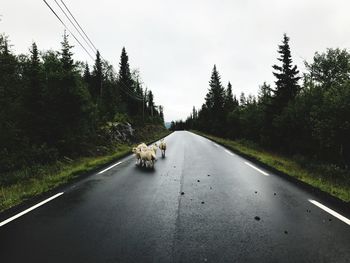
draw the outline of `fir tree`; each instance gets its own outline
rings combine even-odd
[[[160,105],[159,108],[159,116],[162,122],[164,123],[164,119],[163,106]]]
[[[34,42],[30,51],[31,52],[28,68],[28,70],[25,75],[28,80],[23,93],[23,105],[24,109],[23,114],[23,121],[22,121],[25,130],[30,139],[37,143],[41,140],[41,136],[40,132],[43,125],[42,121],[43,109],[43,93],[42,80],[40,72],[40,61],[39,54],[36,43]]]
[[[125,47],[123,47],[120,59],[120,63],[118,84],[121,91],[121,97],[122,101],[125,105],[126,110],[129,114],[134,115],[137,113],[137,106],[138,108],[137,101],[132,97],[135,95],[135,91],[134,84],[130,70],[129,61],[129,59],[125,49]]]
[[[88,63],[85,63],[85,66],[83,76],[83,80],[86,82],[84,83],[90,84],[91,79],[91,75]]]
[[[235,109],[238,105],[236,100],[234,99],[232,91],[232,86],[230,82],[229,82],[226,90],[225,93],[224,109],[226,114],[227,114]]]
[[[273,67],[274,70],[273,75],[277,78],[276,85],[276,90],[274,90],[274,103],[278,114],[281,110],[287,105],[289,101],[294,99],[300,89],[298,82],[301,79],[298,75],[299,72],[296,65],[293,66],[292,63],[291,53],[289,43],[289,38],[285,33],[283,37],[282,45],[279,45],[278,53],[281,55],[278,59],[282,64],[281,66],[275,65]]]
[[[198,117],[198,114],[196,109],[194,105],[193,107],[192,112],[192,117],[195,121]]]
[[[240,103],[239,101],[240,106],[245,106],[246,104],[246,100],[245,93],[243,92],[241,92],[240,97]]]
[[[70,45],[68,41],[68,36],[66,32],[67,31],[64,31],[63,40],[61,43],[62,48],[60,53],[62,65],[64,70],[68,72],[72,71],[74,68],[74,64],[72,56],[73,54],[70,50],[74,47]]]
[[[99,100],[101,94],[102,80],[103,76],[102,69],[102,63],[99,50],[98,52],[97,50],[95,62],[93,68],[92,77],[92,81],[90,89],[90,93],[93,101],[96,105]]]
[[[214,66],[209,84],[210,87],[205,99],[205,104],[210,116],[208,121],[212,122],[211,128],[212,132],[216,134],[220,134],[224,125],[225,116],[224,111],[225,91],[221,83],[220,76],[217,70],[215,64]]]
[[[224,104],[224,101],[225,93],[221,83],[220,76],[216,68],[216,65],[214,65],[210,81],[209,82],[210,89],[205,98],[208,109],[212,110],[215,115],[223,114],[222,113]]]
[[[147,105],[148,111],[150,116],[152,117],[154,116],[155,108],[154,101],[154,97],[152,91],[150,91],[152,90],[148,91],[147,98]]]

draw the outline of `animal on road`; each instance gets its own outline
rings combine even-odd
[[[136,163],[137,165],[141,164],[141,156],[140,154],[142,150],[146,150],[147,149],[147,145],[144,143],[139,144],[136,148],[135,146],[132,150],[132,151],[135,155],[136,159]]]
[[[149,147],[147,147],[147,145],[143,143],[142,143],[132,149],[132,151],[135,155],[136,159],[136,164],[141,166],[142,167],[147,167],[154,168],[154,164],[156,160],[157,144],[155,144]]]
[[[159,145],[159,150],[160,148],[162,156],[164,159],[165,155],[165,154],[167,146],[165,141],[163,140],[165,139],[162,139]]]

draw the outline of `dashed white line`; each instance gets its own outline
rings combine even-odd
[[[225,152],[231,155],[232,156],[233,156],[235,155],[231,152],[225,149]]]
[[[350,220],[347,218],[343,216],[331,209],[318,202],[314,200],[309,199],[308,201],[330,214],[347,224],[350,225]]]
[[[110,166],[110,167],[107,168],[99,172],[98,174],[101,174],[110,169],[122,163],[123,162],[119,162],[115,164]]]
[[[251,164],[247,162],[245,162],[245,164],[251,167],[261,173],[266,176],[269,176],[269,174],[265,172]]]
[[[54,199],[62,195],[64,193],[62,192],[61,192],[35,205],[30,208],[27,209],[12,217],[0,223],[0,227],[3,226],[8,223],[16,219],[33,210]]]

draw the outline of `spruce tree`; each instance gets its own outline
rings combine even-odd
[[[11,163],[6,162],[8,153],[17,149],[21,150],[21,135],[18,128],[18,113],[21,109],[19,99],[21,94],[20,81],[20,76],[18,73],[19,63],[17,57],[9,50],[8,37],[0,33],[0,106],[0,146],[0,173],[8,168],[15,167],[13,164],[17,164],[17,160]],[[1,155],[2,152],[6,155]]]
[[[137,113],[137,101],[132,97],[136,94],[135,93],[134,83],[131,75],[129,63],[129,59],[125,49],[125,47],[123,47],[120,59],[119,77],[118,82],[119,88],[121,91],[121,97],[122,101],[125,106],[126,109],[129,114],[134,115]]]
[[[63,40],[61,43],[62,48],[60,53],[61,57],[61,60],[63,68],[66,72],[71,72],[74,68],[74,64],[72,56],[73,54],[70,50],[74,47],[70,45],[68,41],[68,36],[66,32],[67,31],[64,31]]]
[[[102,67],[102,63],[99,50],[98,52],[97,50],[95,62],[93,67],[92,78],[92,82],[90,88],[90,92],[92,99],[95,104],[97,104],[100,98],[101,92],[101,88],[103,79]]]
[[[211,131],[216,134],[220,134],[220,130],[221,131],[224,124],[225,116],[224,111],[225,91],[221,83],[220,76],[216,68],[216,65],[214,65],[211,77],[209,84],[210,87],[205,99],[205,104],[211,119],[208,119],[208,126]]]
[[[90,84],[91,79],[91,75],[88,63],[86,61],[83,75],[83,81],[84,79],[85,83]]]
[[[289,43],[289,37],[284,33],[282,44],[278,48],[278,52],[281,56],[277,59],[283,64],[281,66],[275,65],[273,67],[274,70],[273,75],[277,78],[276,85],[276,90],[274,90],[274,105],[278,114],[284,107],[287,106],[288,102],[294,99],[300,89],[298,82],[301,79],[298,75],[299,72],[296,65],[293,66],[292,63],[291,53]]]
[[[223,110],[225,93],[224,88],[223,88],[221,83],[220,76],[216,68],[216,64],[214,66],[209,84],[210,87],[205,99],[208,109],[212,110],[214,114],[214,115],[218,115],[222,113]]]
[[[136,96],[140,97],[138,98],[143,98],[143,94],[144,94],[142,86],[142,84],[140,83],[138,75],[135,76],[136,81],[134,81],[135,91]],[[134,102],[137,103],[137,108],[135,110],[135,114],[139,115],[140,117],[143,113],[143,107],[144,101],[142,101],[138,100]]]
[[[150,116],[153,117],[155,112],[154,97],[152,91],[150,91],[152,90],[148,91],[147,98],[147,105],[148,111]]]
[[[198,117],[198,114],[196,109],[194,105],[193,107],[192,112],[192,117],[195,121]]]
[[[43,88],[42,79],[40,71],[41,64],[37,47],[36,43],[34,42],[30,51],[31,55],[29,61],[28,69],[25,73],[27,81],[27,83],[24,88],[23,95],[23,105],[24,111],[22,123],[23,123],[25,131],[32,141],[36,143],[39,143],[41,139],[41,132],[43,124]]]
[[[162,122],[163,125],[164,123],[164,119],[163,106],[160,105],[159,108],[159,116]]]
[[[50,94],[50,107],[51,111],[48,116],[52,117],[55,122],[53,127],[50,127],[52,134],[56,134],[56,145],[61,152],[71,152],[81,150],[81,140],[89,133],[91,126],[91,106],[90,97],[86,88],[81,81],[81,77],[75,69],[75,64],[73,59],[72,46],[69,44],[67,35],[64,33],[60,55],[60,60],[62,67],[61,75],[54,81],[53,86],[47,89]]]
[[[240,106],[244,107],[246,105],[247,101],[246,100],[245,94],[246,93],[242,92],[241,91],[240,98],[239,102]]]
[[[233,111],[238,105],[236,100],[234,99],[232,91],[232,86],[230,82],[229,82],[226,90],[225,93],[224,109],[226,114]]]

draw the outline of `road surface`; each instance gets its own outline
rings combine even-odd
[[[65,188],[61,194],[16,219],[0,226],[0,261],[4,263],[13,262],[138,262],[350,262],[350,226],[347,222],[348,215],[341,219],[317,205],[322,204],[333,210],[325,201],[321,200],[292,183],[242,158],[209,140],[188,132],[178,131],[165,138],[168,145],[166,158],[162,159],[159,152],[154,171],[141,169],[135,166],[135,159],[131,155],[118,163]]]

